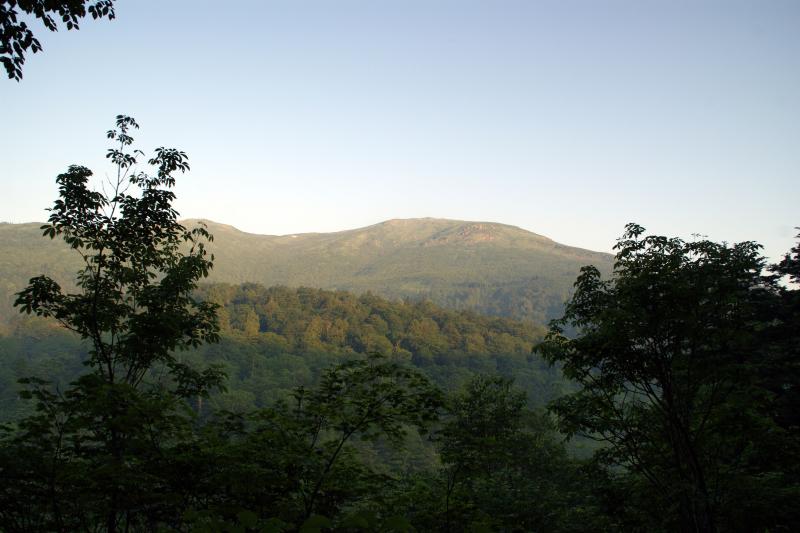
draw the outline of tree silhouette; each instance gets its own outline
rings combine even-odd
[[[89,345],[85,365],[90,369],[62,393],[53,392],[43,381],[30,379],[27,396],[37,401],[37,413],[19,422],[19,430],[6,435],[0,456],[0,469],[8,482],[0,496],[0,528],[13,531],[20,512],[29,520],[35,517],[35,530],[78,530],[88,523],[103,524],[106,531],[140,526],[169,513],[170,495],[162,477],[170,448],[180,443],[189,423],[181,413],[188,399],[204,395],[222,383],[223,374],[215,368],[199,370],[182,361],[177,352],[217,340],[216,305],[194,301],[190,293],[213,266],[203,244],[211,237],[203,227],[187,229],[177,222],[177,212],[173,209],[175,173],[189,170],[186,154],[174,149],[158,148],[148,163],[156,169],[152,175],[136,167],[143,152],[131,149],[131,131],[139,127],[131,117],[117,116],[116,127],[106,135],[118,145],[106,154],[116,167],[116,177],[102,193],[89,188],[90,169],[74,165],[58,177],[59,197],[50,210],[49,224],[42,226],[45,236],[62,238],[85,262],[77,274],[77,291],[69,294],[47,276],[34,277],[15,301],[22,312],[52,318],[79,336]]]
[[[549,361],[561,365],[566,376],[576,381],[582,389],[553,403],[566,434],[579,434],[604,442],[596,457],[611,467],[611,474],[628,473],[627,479],[641,488],[631,492],[644,495],[641,508],[650,513],[650,525],[661,523],[666,529],[690,531],[761,530],[787,524],[782,501],[798,485],[789,479],[790,448],[796,448],[797,439],[781,429],[775,418],[777,404],[764,375],[797,376],[793,358],[768,356],[774,349],[773,337],[784,335],[782,321],[775,319],[782,306],[777,278],[765,273],[765,262],[756,243],[744,242],[730,246],[705,240],[695,242],[644,234],[644,228],[630,223],[618,243],[614,276],[604,281],[594,267],[584,267],[563,318],[553,323],[545,341],[536,349]],[[563,333],[568,326],[579,332],[573,339]]]
[[[115,19],[114,0],[1,0],[0,5],[0,60],[5,68],[9,79],[22,80],[22,68],[25,62],[25,53],[29,51],[36,53],[42,50],[42,46],[26,22],[20,19],[21,14],[34,17],[42,22],[46,29],[54,32],[59,30],[58,18],[68,30],[79,30],[79,21],[89,14],[94,19],[102,18]]]

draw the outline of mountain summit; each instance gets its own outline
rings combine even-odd
[[[202,219],[216,239],[208,247],[216,258],[210,281],[234,283],[255,282],[267,285],[305,286],[361,292],[369,291],[391,298],[428,298],[441,305],[488,314],[533,320],[542,323],[560,313],[581,266],[593,264],[603,271],[611,271],[612,255],[561,245],[548,238],[513,226],[496,223],[425,218],[421,219],[395,219],[358,229],[329,233],[311,233],[276,236],[247,233],[228,225]],[[61,242],[40,238],[39,224],[2,224],[0,228],[0,257],[6,258],[0,277],[0,290],[6,293],[6,302],[31,276],[44,272],[63,282],[70,280],[79,263]],[[191,226],[202,220],[188,219],[183,224]]]

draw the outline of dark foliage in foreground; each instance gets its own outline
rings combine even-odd
[[[181,151],[160,148],[149,161],[156,173],[137,171],[138,152],[129,152],[135,121],[121,116],[108,136],[119,144],[107,154],[119,171],[107,195],[88,188],[89,170],[75,165],[57,179],[61,191],[44,234],[62,238],[85,261],[72,294],[44,275],[32,279],[16,298],[22,311],[58,322],[88,345],[83,371],[70,383],[57,388],[38,378],[25,379],[23,396],[36,408],[0,430],[0,529],[4,531],[655,531],[792,531],[800,523],[796,503],[800,494],[800,440],[798,436],[798,293],[779,284],[780,275],[798,282],[799,247],[766,274],[757,244],[743,243],[732,246],[644,235],[643,228],[631,224],[619,242],[614,278],[603,280],[597,268],[585,267],[564,314],[536,350],[576,382],[572,392],[551,403],[562,433],[601,441],[590,462],[569,456],[549,414],[528,408],[528,395],[501,375],[464,375],[456,392],[446,395],[422,372],[471,356],[500,361],[533,339],[521,324],[448,312],[421,304],[390,304],[380,299],[321,291],[219,286],[197,289],[213,264],[203,244],[212,238],[204,228],[184,229],[172,207],[174,174],[189,168]],[[234,346],[250,343],[282,357],[297,352],[331,359],[317,379],[274,396],[244,401],[212,393],[230,384],[243,394],[256,374],[257,361],[194,350],[219,341],[220,325]],[[209,361],[223,361],[239,375],[230,381]],[[410,469],[397,457],[428,453]]]
[[[778,277],[767,273],[757,244],[746,242],[730,246],[707,241],[685,242],[679,239],[644,235],[644,229],[632,223],[618,243],[614,278],[604,281],[594,267],[584,268],[563,319],[554,323],[546,341],[537,348],[549,361],[561,364],[566,376],[580,383],[580,390],[553,403],[564,433],[597,439],[605,445],[595,455],[628,494],[636,494],[632,504],[646,528],[657,524],[668,530],[699,531],[776,530],[800,523],[796,502],[800,492],[800,442],[796,414],[798,406],[798,294],[780,285]],[[772,271],[796,277],[797,250]],[[563,326],[577,326],[580,333],[575,339],[563,336]]]

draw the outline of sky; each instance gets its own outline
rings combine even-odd
[[[109,142],[104,137],[118,113],[133,116],[140,124],[135,146],[149,153],[160,145],[187,151],[193,170],[177,179],[177,207],[183,217],[212,219],[252,233],[283,234],[347,230],[394,218],[432,217],[509,223],[574,246],[609,252],[627,222],[635,221],[654,233],[687,238],[698,233],[718,241],[758,240],[773,260],[791,248],[800,218],[800,2],[794,0],[582,0],[319,0],[251,1],[116,0],[116,21],[83,21],[80,31],[49,33],[34,22],[45,51],[28,57],[22,82],[0,79],[0,221],[43,221],[58,192],[53,179],[71,164],[88,165],[100,179],[112,170],[103,158]]]

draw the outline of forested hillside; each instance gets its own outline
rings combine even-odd
[[[530,352],[534,344],[542,339],[545,329],[524,322],[448,310],[427,302],[393,302],[372,294],[356,295],[345,292],[305,288],[265,287],[255,284],[234,285],[212,284],[198,288],[197,298],[220,304],[219,317],[222,333],[220,343],[203,346],[183,357],[199,367],[220,364],[227,374],[226,391],[212,396],[210,406],[241,411],[264,406],[277,399],[286,399],[297,386],[314,384],[324,368],[355,356],[376,353],[413,364],[446,390],[455,390],[479,373],[495,373],[514,379],[532,404],[540,407],[564,392],[566,383],[559,373]],[[54,321],[33,318],[15,317],[0,328],[0,397],[3,407],[0,420],[16,419],[29,403],[19,399],[17,379],[30,376],[43,377],[65,386],[84,370],[82,362],[86,357],[86,346]]]
[[[368,291],[392,299],[428,299],[447,308],[470,310],[483,314],[531,320],[541,325],[560,314],[572,290],[572,284],[582,266],[594,263],[602,272],[610,272],[611,255],[562,245],[542,236],[505,224],[434,219],[392,220],[364,228],[342,232],[273,236],[244,233],[230,226],[206,221],[210,232],[217,237],[208,247],[217,259],[209,280],[236,284],[250,282],[266,285],[302,286],[347,290],[358,294]],[[41,238],[40,224],[0,224],[0,304],[11,301],[11,295],[37,273],[47,273],[61,283],[69,282],[80,261],[60,242]],[[199,221],[184,221],[191,226]]]

